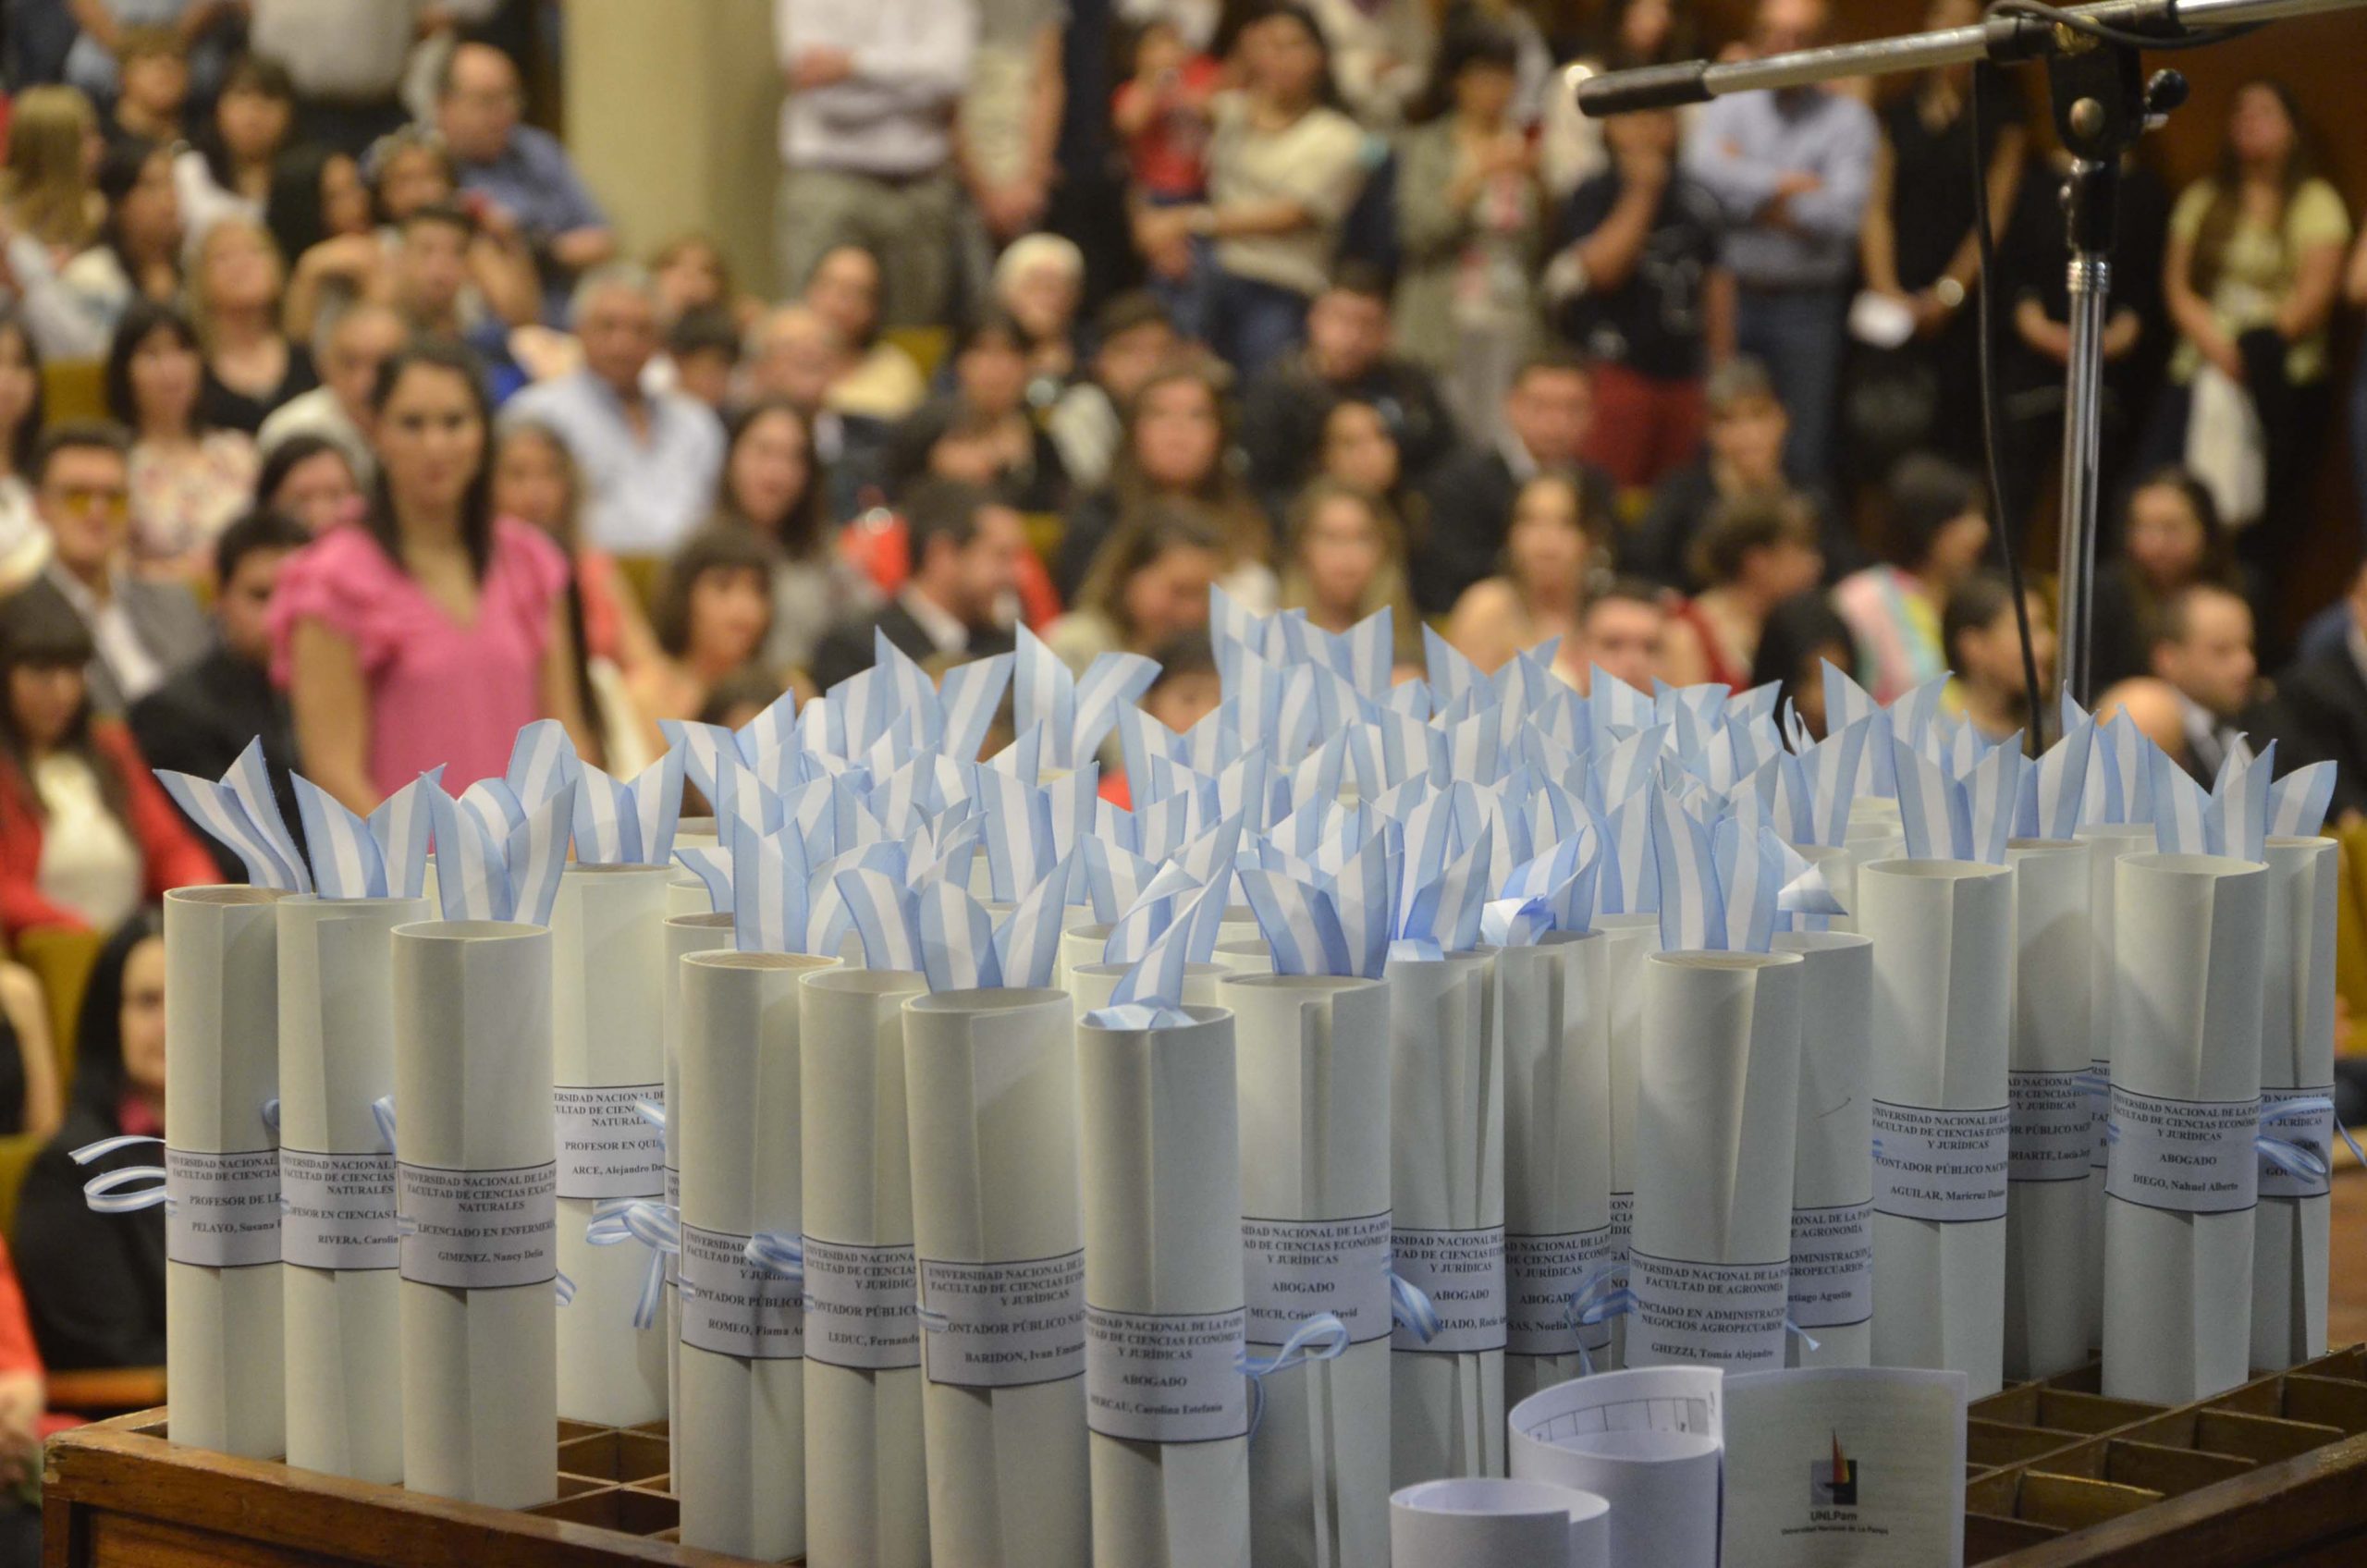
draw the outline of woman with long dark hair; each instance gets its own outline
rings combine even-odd
[[[372,399],[378,475],[362,527],[336,529],[287,563],[274,606],[275,677],[289,687],[299,747],[308,777],[350,808],[363,813],[429,768],[444,764],[449,790],[503,773],[518,729],[537,718],[558,717],[589,748],[564,611],[569,566],[562,550],[531,524],[496,516],[490,498],[490,409],[472,358],[458,346],[423,342],[401,350],[382,365]]]
[[[257,463],[252,439],[241,431],[210,429],[203,406],[204,362],[197,332],[188,316],[175,306],[140,300],[122,318],[107,358],[104,381],[110,412],[133,436],[129,466],[135,557],[151,574],[196,581],[210,577],[213,541],[251,501]]]
[[[259,468],[253,493],[257,506],[290,518],[315,537],[357,517],[362,498],[351,455],[340,442],[327,435],[301,430],[274,444]]]
[[[2164,609],[2177,594],[2197,583],[2211,583],[2240,594],[2244,589],[2226,530],[2208,488],[2185,469],[2174,465],[2148,472],[2131,488],[2123,510],[2118,554],[2102,565],[2096,575],[2093,598],[2091,683],[2097,691],[2152,671],[2152,650]]]
[[[262,222],[274,185],[277,160],[289,137],[293,121],[295,91],[288,70],[275,59],[249,55],[235,59],[227,72],[209,124],[195,134],[194,145],[178,155],[174,172],[186,227],[192,239],[200,239],[217,222],[233,214]]]
[[[776,669],[806,668],[829,627],[869,611],[878,595],[868,579],[840,552],[827,506],[828,481],[815,448],[812,425],[805,414],[786,399],[768,397],[741,409],[726,424],[727,447],[713,521],[715,527],[745,529],[765,542],[776,555],[772,573],[773,615],[764,659]]]
[[[668,564],[652,603],[651,620],[659,655],[629,673],[627,684],[644,731],[643,741],[654,756],[664,750],[660,721],[695,719],[725,680],[746,670],[758,669],[774,611],[770,590],[774,555],[761,540],[740,529],[712,528],[686,541]]]
[[[1225,562],[1223,541],[1205,521],[1179,502],[1154,502],[1125,525],[1105,545],[1072,608],[1045,631],[1046,643],[1080,675],[1103,653],[1126,652],[1152,655],[1174,637],[1206,626],[1211,587]]]
[[[32,489],[25,477],[31,464],[33,449],[44,423],[44,400],[40,355],[25,323],[12,309],[0,305],[0,595],[16,591],[38,571],[48,552],[48,536],[34,509]]]

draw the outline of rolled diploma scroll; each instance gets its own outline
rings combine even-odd
[[[2009,1110],[2007,1072],[2013,1006],[2013,873],[2005,866],[1955,861],[1893,860],[1860,869],[1862,927],[1876,934],[1872,1089],[1875,1156],[1875,1364],[1964,1371],[1973,1398],[1997,1391],[2002,1384]]]
[[[1606,959],[1611,941],[1600,935],[1552,933],[1534,946],[1503,948],[1498,955],[1507,1082],[1504,1095],[1507,1305],[1506,1403],[1586,1370],[1579,1344],[1597,1356],[1609,1349],[1609,1324],[1580,1327],[1571,1299],[1610,1257],[1611,1103]]]
[[[550,1072],[551,940],[547,928],[513,923],[425,921],[393,932],[399,1213],[402,1230],[400,1300],[405,1488],[511,1509],[555,1500],[557,1202]],[[496,1207],[461,1208],[462,1192]]]
[[[1261,935],[1230,939],[1220,939],[1212,954],[1213,962],[1231,974],[1269,974],[1274,972],[1270,946]]]
[[[1637,1145],[1636,1119],[1637,1068],[1641,1046],[1644,962],[1660,949],[1660,932],[1657,913],[1599,915],[1593,924],[1607,944],[1605,959],[1609,1000],[1607,1010],[1610,1060],[1612,1170],[1608,1209],[1611,1228],[1610,1259],[1619,1270],[1614,1282],[1623,1287],[1632,1283],[1626,1269],[1631,1243]],[[1628,1319],[1625,1315],[1612,1317],[1613,1338],[1609,1359],[1597,1362],[1600,1368],[1607,1371],[1624,1366]]]
[[[1788,1337],[1785,1365],[1798,1367],[1870,1366],[1875,1303],[1872,1285],[1870,1112],[1872,939],[1861,934],[1777,933],[1772,949],[1801,957],[1801,1044],[1787,1290],[1791,1320],[1807,1334]]]
[[[1645,963],[1643,1045],[1639,1069],[1636,1209],[1630,1283],[1637,1299],[1627,1342],[1630,1363],[1644,1366],[1703,1361],[1736,1369],[1772,1369],[1783,1366],[1795,1140],[1798,1112],[1803,961],[1795,953],[1687,952],[1653,954]]]
[[[1105,945],[1112,928],[1110,924],[1097,922],[1091,905],[1074,905],[1065,912],[1055,962],[1053,987],[1073,990],[1072,975],[1078,965],[1103,962]]]
[[[1240,1369],[1245,1327],[1233,1017],[1221,1007],[1189,1005],[1190,1024],[1141,1031],[1077,1026],[1087,1304],[1087,1401],[1095,1561],[1154,1568],[1249,1568],[1248,1384]]]
[[[2079,827],[2074,837],[2091,845],[2090,896],[2090,1098],[2091,1145],[2088,1189],[2089,1218],[2081,1265],[2088,1346],[2092,1352],[2102,1347],[2104,1198],[2108,1160],[2106,1133],[2118,975],[2115,925],[2117,860],[2125,853],[2155,851],[2157,834],[2152,823],[2092,824]]]
[[[835,959],[763,952],[709,951],[685,958],[681,976],[682,1316],[681,1405],[676,1426],[674,1479],[683,1545],[772,1562],[805,1551],[803,1283],[759,1268],[744,1256],[751,1236],[801,1236],[800,976],[835,965]]]
[[[2016,878],[2016,999],[2009,1069],[2010,1135],[2003,1375],[2017,1380],[2041,1378],[2078,1366],[2087,1360],[2086,1259],[2090,1251],[2088,1168],[2092,1141],[2086,1079],[2091,1064],[2089,900],[2091,854],[2089,843],[2074,840],[2015,839],[2008,844],[2007,862]]]
[[[389,1485],[402,1478],[399,1242],[395,1223],[395,1163],[371,1107],[395,1094],[393,928],[430,917],[425,899],[325,900],[301,894],[282,899],[276,906],[281,1170],[287,1383],[287,1459],[293,1465]]]
[[[2140,853],[2123,856],[2116,866],[2115,925],[2117,958],[2111,1150],[2105,1212],[2105,1328],[2102,1386],[2106,1396],[2175,1404],[2209,1397],[2246,1380],[2250,1353],[2263,986],[2268,876],[2265,865],[2219,857]]]
[[[1609,1505],[1603,1498],[1546,1482],[1486,1478],[1430,1482],[1402,1489],[1392,1496],[1392,1568],[1463,1568],[1481,1562],[1492,1568],[1609,1568]]]
[[[1086,1013],[1109,1005],[1117,985],[1133,965],[1097,961],[1073,967],[1068,986],[1079,1020]],[[1227,972],[1214,962],[1187,964],[1182,1002],[1186,1006],[1213,1007],[1218,1005],[1218,983]]]
[[[1722,1455],[1721,1374],[1713,1368],[1695,1366],[1636,1369],[1557,1385],[1526,1401],[1510,1414],[1509,1466],[1514,1478],[1549,1482],[1600,1496],[1609,1503],[1609,1563],[1618,1568],[1716,1568]]]
[[[2275,1120],[2279,1106],[2300,1097],[2332,1096],[2336,969],[2334,954],[2339,851],[2334,841],[2317,838],[2270,838],[2266,843],[2269,875],[2262,1057],[2263,1133],[2326,1159],[2332,1156],[2331,1110]],[[2263,1159],[2259,1170],[2261,1200],[2255,1221],[2251,1366],[2280,1370],[2326,1352],[2331,1180],[2292,1172]]]
[[[669,1109],[680,1101],[680,1053],[681,1035],[681,961],[690,954],[733,947],[733,916],[703,910],[708,899],[704,883],[689,876],[690,888],[682,887],[686,874],[679,874],[668,883],[668,913],[663,925],[666,947],[661,991],[661,1041],[665,1065],[662,1109],[669,1109],[664,1133],[664,1201],[679,1213],[681,1168],[676,1129]],[[678,1292],[679,1257],[669,1256],[665,1261],[669,1472],[673,1466],[670,1414],[679,1404],[681,1350],[681,1305]]]
[[[1391,1225],[1390,986],[1355,977],[1235,974],[1220,984],[1220,998],[1235,1015],[1245,1276],[1253,1354],[1272,1354],[1306,1317],[1329,1310],[1348,1325],[1352,1343],[1344,1354],[1269,1379],[1251,1452],[1251,1554],[1260,1568],[1384,1568],[1389,1561],[1391,1325],[1388,1272]]]
[[[167,1142],[166,1384],[176,1441],[245,1457],[277,1458],[285,1450],[283,1314],[277,1140],[264,1114],[278,1075],[276,890],[241,887],[196,887],[167,892],[165,902]]]
[[[805,1127],[802,1152],[807,1314],[805,1487],[807,1561],[815,1568],[925,1568],[929,1560],[927,1491],[923,1455],[922,1376],[915,1300],[912,1199],[905,1088],[903,1002],[925,989],[919,972],[813,970],[802,981],[801,1072]]]
[[[906,1091],[925,1364],[923,1412],[933,1561],[946,1568],[1025,1563],[1049,1568],[1081,1568],[1092,1559],[1085,1390],[1084,1270],[1073,1003],[1061,990],[1012,988],[930,993],[905,1003]],[[943,1314],[946,1329],[930,1330],[931,1314]]]

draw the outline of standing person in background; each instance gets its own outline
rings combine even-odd
[[[204,377],[200,400],[200,414],[209,425],[253,436],[272,412],[319,385],[310,353],[302,345],[291,343],[281,330],[279,311],[285,270],[268,231],[254,218],[233,214],[219,219],[194,249],[189,294],[191,321],[203,346]]]
[[[1386,134],[1404,125],[1431,80],[1431,58],[1440,30],[1436,13],[1422,0],[1308,0],[1307,9],[1321,30],[1343,105],[1366,127]]]
[[[463,43],[452,50],[438,83],[435,122],[458,169],[460,188],[466,198],[481,200],[499,208],[533,256],[543,286],[546,315],[554,316],[577,277],[617,256],[618,238],[559,141],[546,131],[521,123],[524,92],[510,57],[487,44]]]
[[[1212,130],[1211,104],[1223,80],[1223,68],[1210,55],[1194,50],[1171,18],[1155,14],[1140,20],[1132,47],[1133,75],[1113,93],[1111,126],[1125,145],[1131,202],[1147,208],[1188,206],[1206,200],[1208,151]],[[1186,337],[1198,337],[1208,249],[1205,239],[1196,239],[1155,259],[1147,285]]]
[[[975,238],[965,288],[974,297],[992,254],[1040,227],[1059,172],[1054,161],[1066,87],[1061,69],[1061,31],[1067,9],[1064,0],[976,0],[978,34],[967,85],[956,112],[955,156],[973,211],[985,232]]]
[[[277,60],[287,67],[298,93],[298,141],[324,143],[357,156],[374,141],[404,126],[411,117],[400,96],[412,50],[417,43],[490,18],[501,0],[243,0],[250,13],[249,43],[253,53]]]
[[[1870,112],[1859,101],[1819,85],[1733,94],[1707,104],[1686,140],[1685,169],[1718,196],[1730,222],[1723,259],[1737,283],[1736,348],[1763,361],[1792,422],[1786,466],[1802,479],[1821,479],[1830,472],[1832,427],[1858,230],[1871,180],[1878,130]],[[1751,47],[1762,56],[1809,48],[1822,41],[1829,18],[1823,0],[1760,0]]]
[[[1072,608],[1046,630],[1045,643],[1079,676],[1101,655],[1114,651],[1151,655],[1175,636],[1206,626],[1212,587],[1226,562],[1223,542],[1208,524],[1189,509],[1171,501],[1148,506],[1121,528],[1099,553]]]
[[[1991,538],[1986,489],[1973,473],[1934,455],[1914,454],[1901,460],[1888,479],[1883,504],[1890,537],[1889,559],[1843,578],[1834,590],[1834,606],[1854,631],[1861,663],[1852,672],[1881,703],[1887,704],[1949,669],[1941,618],[1956,586],[1977,571],[1988,551]]]
[[[1588,35],[1565,38],[1558,28],[1553,41],[1557,58],[1569,59],[1589,74],[1683,61],[1703,55],[1690,0],[1608,0],[1589,20],[1594,24]],[[1556,200],[1565,198],[1587,180],[1607,170],[1613,158],[1605,143],[1612,121],[1585,116],[1578,108],[1574,92],[1548,92],[1545,102],[1540,153],[1541,172],[1550,194]],[[1687,127],[1695,108],[1684,111]]]
[[[764,662],[773,670],[809,669],[824,634],[836,623],[871,610],[877,596],[867,579],[840,552],[827,501],[828,484],[815,451],[810,424],[793,403],[768,398],[743,408],[727,426],[727,452],[711,526],[742,529],[762,541],[771,555],[770,579],[773,611]]]
[[[1821,570],[1814,523],[1799,502],[1785,494],[1755,494],[1722,503],[1696,544],[1697,575],[1709,585],[1672,612],[1668,638],[1666,680],[1678,686],[1714,681],[1737,692],[1747,690],[1765,619],[1776,605],[1816,587]]]
[[[177,308],[141,302],[126,312],[105,362],[104,384],[109,411],[133,436],[129,469],[135,556],[149,575],[202,582],[210,570],[215,539],[251,498],[257,462],[252,440],[239,431],[211,429],[202,408],[203,362],[195,328]]]

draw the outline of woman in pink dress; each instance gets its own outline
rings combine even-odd
[[[439,763],[449,792],[503,772],[518,729],[540,717],[558,717],[581,744],[583,726],[563,616],[569,565],[560,549],[532,525],[493,515],[489,496],[489,406],[472,363],[459,348],[424,343],[400,351],[383,366],[373,395],[378,479],[362,526],[332,530],[285,567],[273,609],[276,678],[288,687],[304,774],[352,810],[362,813]]]

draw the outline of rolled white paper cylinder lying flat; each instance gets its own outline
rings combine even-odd
[[[1620,1270],[1614,1281],[1624,1287],[1631,1283],[1627,1265],[1631,1244],[1637,1136],[1636,1125],[1637,1071],[1641,1047],[1644,962],[1661,946],[1657,913],[1598,916],[1594,925],[1606,942],[1607,1023],[1610,1058],[1612,1170],[1609,1201],[1611,1260]],[[1621,1316],[1613,1317],[1613,1340],[1609,1358],[1597,1363],[1605,1371],[1624,1366],[1628,1319]]]
[[[929,1560],[919,1337],[914,1313],[912,1193],[905,1091],[903,1002],[925,989],[918,972],[840,970],[814,970],[802,982],[801,1063],[805,1130],[802,1150],[808,1308],[805,1417],[806,1552],[810,1568],[925,1568]]]
[[[913,997],[904,1006],[907,1109],[926,1380],[923,1403],[932,1560],[946,1568],[1024,1563],[1079,1568],[1092,1560],[1084,1375],[1084,1280],[1073,1010],[1066,993],[1048,988],[953,991]],[[950,1332],[927,1331],[932,1311],[951,1319]]]
[[[1834,932],[1777,934],[1772,949],[1801,957],[1801,1057],[1794,1163],[1787,1292],[1792,1321],[1817,1343],[1794,1334],[1786,1341],[1786,1365],[1798,1367],[1870,1366],[1875,1302],[1872,1286],[1870,1112],[1872,939],[1860,934]]]
[[[1571,1299],[1610,1257],[1609,1189],[1611,1170],[1607,938],[1596,933],[1552,934],[1535,946],[1505,948],[1498,955],[1506,1081],[1504,1096],[1507,1305],[1506,1403],[1586,1370],[1579,1345],[1598,1357],[1609,1350],[1609,1326],[1580,1327]]]
[[[276,905],[279,1076],[287,1388],[287,1459],[291,1465],[387,1484],[401,1480],[402,1462],[399,1248],[395,1224],[395,1163],[371,1108],[395,1092],[392,929],[429,917],[425,900],[377,899],[326,900],[307,895],[284,898]],[[377,1238],[373,1244],[352,1245],[340,1238]]]
[[[2091,1155],[2088,1188],[2088,1241],[2081,1267],[2089,1350],[2102,1348],[2104,1205],[2107,1161],[2106,1129],[2118,975],[2114,918],[2117,860],[2125,853],[2154,851],[2157,834],[2152,823],[2134,824],[2091,824],[2076,829],[2075,839],[2091,844],[2090,899]]]
[[[405,1488],[513,1509],[556,1498],[556,1182],[550,1071],[551,945],[547,928],[510,922],[428,922],[398,927],[393,934],[399,1213],[406,1225],[400,1299]],[[449,1194],[471,1172],[465,1186],[497,1192],[513,1232],[496,1246],[487,1235],[418,1235],[417,1170],[428,1174],[419,1192]],[[505,1283],[471,1286],[423,1282],[420,1274],[454,1279],[448,1263],[465,1276]],[[494,1252],[510,1255],[517,1262],[496,1264]]]
[[[1213,961],[1229,973],[1247,974],[1269,974],[1274,972],[1270,945],[1260,936],[1220,940],[1214,949]]]
[[[2090,1254],[2088,1167],[2092,1143],[2087,1078],[2091,1066],[2089,900],[2091,854],[2089,843],[2076,840],[2015,839],[2008,844],[2007,864],[2016,880],[2016,999],[2009,1066],[2010,1136],[2003,1375],[2015,1380],[2040,1378],[2080,1366],[2087,1358],[2086,1259]]]
[[[277,1095],[276,891],[245,887],[198,887],[170,891],[164,900],[167,1106],[166,1306],[167,1386],[178,1441],[251,1458],[277,1458],[285,1450],[283,1302],[276,1139],[264,1109]]]
[[[2116,865],[2115,925],[2117,958],[2111,1152],[2104,1228],[2105,1305],[2103,1388],[2107,1396],[2177,1404],[2208,1397],[2245,1380],[2250,1349],[2263,982],[2268,876],[2265,865],[2219,857],[2143,853],[2124,855]]]
[[[1875,1144],[1875,1280],[1874,1364],[1964,1371],[1973,1398],[1998,1390],[2002,1376],[2008,1108],[2007,1070],[2013,1006],[2013,875],[2006,867],[1964,862],[1905,860],[1862,866],[1859,882],[1864,930],[1875,933],[1872,1093]]]
[[[1068,986],[1079,1021],[1088,1012],[1108,1006],[1117,986],[1133,965],[1096,961],[1080,964],[1072,969]],[[1218,1005],[1218,983],[1227,972],[1215,962],[1187,964],[1183,995],[1179,999],[1187,1007],[1213,1007]]]
[[[1220,1006],[1191,1005],[1189,1024],[1145,1031],[1077,1026],[1088,1336],[1087,1397],[1095,1561],[1164,1568],[1249,1568],[1248,1386],[1239,1368],[1245,1327],[1233,1016]]]
[[[1425,1483],[1400,1490],[1391,1498],[1392,1568],[1464,1568],[1483,1563],[1491,1568],[1610,1568],[1609,1503],[1601,1497],[1546,1482],[1488,1477]]]
[[[1390,1375],[1390,987],[1385,982],[1345,977],[1235,974],[1220,983],[1220,998],[1235,1015],[1243,1227],[1251,1345],[1269,1354],[1306,1316],[1328,1309],[1348,1325],[1352,1344],[1343,1355],[1269,1380],[1250,1456],[1252,1558],[1262,1568],[1384,1568],[1389,1560]]]
[[[681,1405],[676,1415],[674,1487],[684,1545],[771,1561],[802,1555],[805,1550],[803,1282],[779,1277],[747,1261],[744,1249],[754,1235],[802,1236],[800,977],[836,965],[834,958],[712,950],[685,957],[681,975],[682,1303]]]
[[[1608,1504],[1608,1562],[1615,1568],[1717,1568],[1721,1451],[1718,1387],[1710,1368],[1640,1369],[1561,1385],[1526,1401],[1509,1415],[1508,1465],[1515,1479],[1547,1482],[1602,1497]]]
[[[2267,841],[2269,877],[2264,957],[2262,1076],[2264,1135],[2292,1143],[2325,1160],[2332,1157],[2331,1112],[2272,1121],[2282,1102],[2332,1094],[2335,1027],[2336,897],[2341,851],[2328,839],[2273,839]],[[2255,1220],[2250,1366],[2277,1370],[2323,1354],[2326,1351],[2331,1204],[2329,1177],[2303,1178],[2263,1160],[2260,1168],[2261,1199]]]
[[[661,993],[660,1035],[664,1060],[663,1108],[668,1111],[664,1135],[664,1201],[679,1214],[681,1169],[678,1137],[670,1109],[680,1103],[680,1052],[681,1035],[681,964],[688,954],[728,949],[733,946],[733,916],[706,910],[707,893],[696,876],[689,876],[693,897],[685,897],[682,874],[668,881],[668,913],[663,923],[665,951]],[[669,1472],[673,1460],[670,1414],[679,1404],[681,1335],[678,1259],[670,1256],[665,1262]]]

